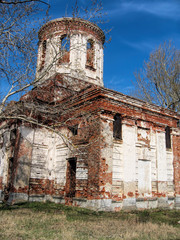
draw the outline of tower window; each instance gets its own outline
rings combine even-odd
[[[90,38],[87,42],[87,51],[86,66],[87,68],[94,69],[94,41],[91,39]]]
[[[113,136],[116,140],[117,139],[121,140],[122,138],[122,118],[120,114],[116,114],[114,117],[113,128]]]
[[[46,50],[47,46],[47,42],[45,39],[42,44],[42,54],[41,65],[40,69],[42,69],[44,66],[45,62]]]
[[[60,56],[59,63],[69,63],[70,57],[70,40],[68,36],[67,35],[63,35],[61,38],[61,43],[60,43],[61,45],[60,49],[61,53]]]
[[[168,125],[165,129],[166,145],[166,148],[171,148],[171,139],[170,128]]]

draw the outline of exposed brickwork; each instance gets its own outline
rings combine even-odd
[[[86,33],[88,32],[92,34],[96,38],[104,43],[105,39],[105,36],[102,30],[96,25],[90,22],[82,20],[83,19],[77,18],[62,18],[64,19],[59,19],[51,21],[46,24],[40,29],[39,34],[39,39],[45,39],[47,35],[52,34],[52,32],[56,32],[55,33],[58,34],[57,32],[62,32],[65,34],[68,32],[80,32],[82,31]]]
[[[175,135],[174,137],[173,135],[173,152],[174,156],[173,160],[174,172],[174,178],[175,192],[176,194],[180,194],[180,136]]]
[[[80,198],[88,198],[88,193],[87,195],[88,189],[88,180],[84,180],[80,179],[82,180],[76,180],[76,193],[75,197]]]
[[[8,169],[7,184],[5,188],[6,188],[8,192],[11,191],[11,192],[16,191],[15,187],[14,186],[14,182],[16,177],[18,166],[18,157],[17,157],[19,150],[20,134],[19,130],[16,131],[16,137],[14,145],[13,143],[14,153],[14,157],[13,155],[11,156],[12,162],[12,166],[10,166],[10,159],[7,160],[9,160],[8,163],[9,164]]]
[[[81,201],[93,203],[93,207],[98,206],[102,207],[107,204],[108,210],[119,211],[122,207],[127,205],[136,207],[142,200],[143,204],[148,201],[148,206],[152,207],[151,202],[160,201],[164,198],[164,203],[169,198],[180,194],[180,136],[177,127],[177,121],[180,117],[177,113],[144,102],[117,92],[103,88],[100,83],[95,84],[89,84],[96,80],[96,76],[92,77],[96,70],[91,59],[95,55],[89,52],[83,59],[88,60],[89,69],[84,69],[91,72],[92,81],[80,80],[69,73],[49,75],[49,79],[36,85],[30,92],[24,95],[18,103],[11,106],[13,112],[17,106],[19,116],[23,114],[29,118],[37,120],[37,124],[28,122],[20,122],[17,126],[18,130],[14,139],[8,141],[8,158],[2,161],[9,161],[9,166],[6,190],[10,193],[24,193],[30,196],[40,198],[61,199],[68,205],[79,205]],[[60,35],[65,34],[69,30],[77,35],[78,32],[89,34],[101,42],[101,48],[105,37],[97,26],[79,19],[60,19],[44,24],[39,33],[40,41],[48,40],[50,33]],[[117,140],[113,133],[114,123],[116,115],[120,116],[119,123],[121,131],[121,137]],[[166,149],[165,128],[170,127],[172,140],[172,149]],[[0,190],[2,187],[2,176],[0,182]],[[37,111],[41,105],[43,111]],[[13,123],[9,120],[9,129]],[[48,129],[53,127],[52,132]],[[144,182],[144,186],[139,183]]]
[[[54,184],[54,180],[44,179],[33,179],[31,178],[29,182],[30,182],[29,187],[29,194],[32,195],[58,195],[63,196],[62,193],[64,191],[60,190],[58,191],[55,187],[56,185]]]
[[[39,100],[44,102],[45,103],[50,103],[59,102],[63,99],[67,97],[71,96],[75,94],[80,90],[89,86],[89,83],[83,81],[76,78],[68,77],[64,76],[61,74],[55,74],[54,76],[47,80],[45,84],[39,86],[30,91],[26,94],[21,97],[22,102],[23,101],[32,101]]]
[[[2,182],[3,178],[1,176],[0,178],[0,190],[4,189],[3,188],[3,186]]]

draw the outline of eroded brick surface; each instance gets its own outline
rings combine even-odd
[[[3,188],[2,181],[2,177],[0,177],[0,190],[4,189]]]
[[[0,133],[0,187],[5,193],[6,201],[13,194],[13,201],[21,197],[27,196],[31,199],[42,201],[49,200],[73,205],[92,208],[98,210],[110,210],[119,211],[124,208],[135,208],[176,207],[175,200],[180,193],[180,130],[177,126],[177,121],[180,117],[177,113],[159,107],[102,87],[102,70],[99,62],[96,69],[85,69],[83,74],[76,68],[68,73],[53,70],[48,77],[38,84],[28,93],[24,95],[18,103],[13,103],[9,107],[20,115],[24,114],[28,118],[35,119],[38,124],[26,121],[5,121],[0,123],[4,128]],[[100,30],[84,23],[71,22],[69,27],[74,28],[76,35],[79,30],[82,35],[87,32],[85,39],[94,38],[102,44],[103,40]],[[47,40],[47,48],[51,31],[59,31],[53,36],[61,36],[66,29],[57,22],[52,21],[40,30],[40,41]],[[170,129],[171,148],[167,148],[165,133],[167,125]],[[114,123],[119,115],[120,135],[114,133]],[[100,47],[94,43],[93,50],[98,52],[102,62],[102,53]],[[73,70],[78,70],[74,76]],[[85,68],[86,58],[83,59]],[[41,46],[38,53],[41,54]],[[38,62],[42,57],[38,56]],[[43,111],[39,111],[40,105]],[[71,62],[71,53],[69,61]]]
[[[180,136],[175,135],[174,137],[173,135],[173,150],[174,156],[173,160],[174,172],[174,178],[175,192],[176,194],[180,194]]]

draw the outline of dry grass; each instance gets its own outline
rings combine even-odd
[[[61,239],[65,240],[88,239],[97,239],[102,240],[109,239],[116,240],[114,239],[137,240],[167,240],[180,239],[180,228],[164,223],[153,223],[146,220],[144,223],[140,222],[135,214],[131,213],[113,214],[111,213],[97,213],[92,211],[73,208],[62,207],[57,209],[55,205],[48,205],[52,207],[48,207],[46,204],[44,208],[35,206],[33,207],[22,207],[6,209],[0,207],[0,239],[5,240],[30,240],[28,239],[35,240],[57,240]]]

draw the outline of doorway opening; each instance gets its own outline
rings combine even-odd
[[[68,160],[67,164],[67,168],[66,185],[66,196],[71,198],[74,197],[75,197],[76,187],[76,166],[77,160],[74,156],[73,158],[66,159]]]

